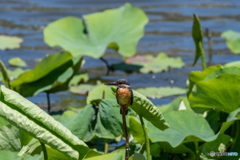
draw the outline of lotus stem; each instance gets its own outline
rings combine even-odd
[[[123,126],[124,128],[126,141],[126,145],[125,156],[125,160],[128,160],[129,158],[129,137],[127,129],[126,120],[125,114],[125,110],[123,110],[122,113]]]
[[[0,59],[0,67],[5,83],[6,87],[10,89],[12,89],[10,81],[11,81],[10,78],[10,77],[4,64]]]
[[[47,151],[44,143],[40,142],[41,144],[42,149],[44,154],[44,160],[48,160]]]
[[[206,67],[205,55],[202,42],[199,42],[201,47],[202,53],[201,51],[202,65],[203,70],[204,70],[208,67]]]
[[[48,106],[47,111],[48,109],[48,114],[51,115],[51,104],[50,99],[49,92],[46,92],[47,96],[47,100]]]
[[[151,159],[150,154],[150,148],[149,139],[147,134],[147,130],[146,130],[144,122],[142,116],[138,116],[140,117],[140,119],[143,130],[145,138],[146,149],[147,155],[147,160],[150,160]]]
[[[108,147],[109,149],[108,144],[108,139],[106,138],[104,138],[105,147],[104,148],[104,154],[107,154],[108,152]]]
[[[210,28],[206,28],[206,35],[208,39],[209,51],[208,57],[209,56],[208,66],[211,66],[212,60],[212,55],[213,51],[212,44],[211,33],[209,29]]]
[[[102,57],[99,59],[101,60],[105,63],[107,67],[107,71],[106,75],[110,75],[109,74],[111,68],[108,63],[107,60]]]

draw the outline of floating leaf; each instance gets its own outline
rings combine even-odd
[[[189,96],[192,91],[192,89],[196,82],[204,80],[205,77],[211,73],[217,70],[222,68],[222,66],[220,65],[216,65],[218,66],[213,66],[209,67],[206,69],[202,71],[192,71],[189,76],[187,83],[187,88],[188,90],[187,93],[188,98]]]
[[[164,71],[168,71],[170,67],[171,68],[181,68],[185,65],[181,58],[179,56],[177,59],[168,57],[165,53],[161,52],[163,53],[158,53],[160,54],[156,57],[151,56],[153,55],[141,56],[137,56],[129,58],[126,61],[127,64],[131,64],[139,66],[143,66],[140,70],[140,72],[145,73],[153,72],[156,73]]]
[[[70,88],[70,92],[83,95],[86,95],[95,88],[96,88],[96,85],[86,84],[81,84],[77,86],[71,86]]]
[[[112,71],[114,71],[119,70],[124,71],[128,73],[136,72],[140,71],[140,69],[144,66],[140,65],[130,64],[122,63],[118,63],[116,64],[112,64],[110,67]]]
[[[75,57],[73,58],[71,54],[68,52],[60,52],[60,53],[53,55],[49,55],[46,57],[32,70],[27,71],[19,76],[16,80],[11,83],[14,89],[22,95],[26,97],[35,95],[41,92],[45,92],[54,93],[60,91],[69,89],[68,88],[68,84],[73,76],[79,69],[82,61],[82,57]]]
[[[0,116],[8,120],[12,125],[16,126],[29,134],[40,141],[61,152],[67,156],[74,159],[81,159],[88,153],[88,148],[86,144],[80,140],[74,135],[66,128],[34,104],[27,100],[17,93],[8,89],[1,85],[0,102]]]
[[[240,87],[239,83],[240,79],[240,76],[231,74],[223,74],[219,76],[218,77],[208,81],[200,81],[196,83],[195,87],[189,97],[189,101],[191,105],[191,107],[210,108],[215,108],[222,111],[229,113],[239,108],[240,104],[240,101],[238,101],[240,94]]]
[[[231,31],[233,30],[229,30],[224,32],[221,34],[221,37],[225,38],[227,41],[227,45],[232,52],[236,54],[239,54],[240,52],[240,46],[239,48],[240,40],[240,34],[239,32]]]
[[[138,114],[138,115],[143,117],[147,120],[151,122],[153,125],[162,130],[168,128],[168,124],[166,123],[162,114],[160,110],[154,105],[153,105],[151,101],[147,99],[147,98],[136,91],[133,90],[133,96],[134,94],[133,103],[130,107]],[[116,93],[116,88],[112,87],[111,88],[114,93]]]
[[[72,121],[72,123],[68,126],[74,135],[78,136],[81,139],[85,141],[89,141],[94,137],[96,136],[102,138],[114,139],[124,133],[121,114],[120,113],[120,107],[117,103],[115,99],[111,100],[105,99],[106,100],[101,100],[98,106],[92,105],[94,104],[89,104],[81,111],[79,113]],[[128,122],[128,117],[127,120]],[[83,125],[78,125],[81,124]]]
[[[23,39],[15,36],[10,36],[0,35],[0,50],[11,49],[15,49],[20,47],[20,43],[24,42],[23,41]]]
[[[196,49],[195,57],[193,65],[194,66],[198,60],[200,56],[204,56],[203,40],[202,28],[201,27],[200,21],[197,15],[195,13],[193,16],[194,20],[193,21],[192,32],[192,36],[195,43],[195,49],[196,47],[195,51]]]
[[[8,61],[11,66],[18,67],[26,67],[27,66],[26,62],[21,59],[22,58],[16,57],[14,58],[13,58]]]
[[[177,87],[171,87],[167,86],[169,87],[162,87],[156,88],[158,87],[152,87],[142,88],[136,89],[136,91],[145,96],[151,98],[159,98],[175,95],[185,94],[186,93],[186,89],[181,88]]]
[[[139,40],[144,34],[144,27],[148,21],[148,19],[143,11],[139,8],[135,7],[128,3],[126,3],[125,6],[115,9],[109,9],[102,12],[87,15],[83,16],[84,22],[80,19],[75,17],[67,17],[56,21],[48,25],[44,30],[44,41],[49,45],[53,47],[56,46],[61,46],[65,50],[71,52],[72,55],[83,55],[90,56],[96,58],[102,57],[107,47],[112,48],[118,51],[121,55],[128,57],[133,56],[136,52],[136,47]],[[84,33],[85,30],[88,33]]]

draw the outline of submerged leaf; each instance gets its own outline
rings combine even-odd
[[[144,27],[148,21],[148,19],[144,12],[139,8],[135,7],[128,3],[126,3],[125,6],[115,9],[110,9],[100,12],[83,16],[84,21],[78,18],[74,17],[67,17],[56,21],[48,25],[44,30],[44,41],[49,45],[53,47],[56,46],[61,46],[65,50],[71,52],[72,55],[85,55],[97,58],[102,57],[107,47],[112,48],[118,51],[121,55],[128,57],[133,56],[136,52],[136,47],[139,40],[144,34]],[[83,33],[86,29],[87,33]]]
[[[21,59],[22,58],[16,57],[14,58],[13,58],[8,61],[11,66],[20,67],[26,67],[27,66],[26,62]]]
[[[24,42],[23,41],[23,39],[15,36],[10,36],[0,35],[0,50],[11,49],[15,49],[20,47],[20,43]]]
[[[195,51],[196,49],[195,57],[193,65],[194,66],[198,60],[200,56],[204,55],[203,42],[203,37],[202,30],[199,18],[198,17],[195,13],[193,16],[194,20],[193,21],[192,32],[192,36],[195,43],[195,49],[196,47]]]
[[[88,148],[86,144],[80,140],[74,135],[66,128],[34,104],[27,100],[17,93],[8,89],[1,85],[0,102],[0,116],[8,120],[12,125],[16,126],[29,134],[40,141],[61,152],[67,156],[71,158],[77,159],[81,159],[88,153]]]
[[[156,57],[151,56],[153,55],[141,56],[139,56],[128,58],[126,61],[127,64],[131,64],[139,66],[143,66],[144,67],[140,68],[140,72],[145,73],[153,72],[156,73],[164,71],[168,71],[170,67],[171,68],[181,68],[185,65],[181,58],[179,56],[177,59],[169,57],[164,53],[158,53],[160,54]]]
[[[240,34],[239,32],[231,31],[233,30],[229,30],[224,32],[221,34],[221,37],[225,38],[227,41],[227,45],[232,52],[236,54],[239,54],[240,52]]]
[[[145,96],[151,98],[159,98],[175,95],[185,94],[186,93],[186,89],[181,88],[177,87],[171,87],[167,86],[169,87],[159,87],[161,88],[152,87],[142,88],[136,89],[136,91]]]

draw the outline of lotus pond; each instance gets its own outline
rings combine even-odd
[[[240,65],[239,57],[240,49],[239,11],[240,3],[235,1],[230,1],[222,3],[215,1],[190,1],[186,0],[179,2],[155,1],[127,3],[123,2],[93,1],[86,2],[76,1],[27,1],[0,1],[0,51],[0,78],[1,82],[0,95],[0,159],[51,160],[85,159],[90,160],[112,159],[153,160],[180,160],[211,159],[234,160],[240,158],[240,135],[239,131],[240,107],[239,97]],[[103,84],[122,78],[128,79],[133,90],[133,101],[128,110],[126,118],[119,113],[120,107],[116,99],[116,87],[110,87]],[[220,156],[216,154],[230,152],[231,156]]]

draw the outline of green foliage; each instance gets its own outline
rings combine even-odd
[[[42,60],[33,70],[29,70],[20,75],[16,80],[11,82],[12,85],[14,89],[15,90],[22,95],[26,97],[35,95],[41,92],[44,92],[55,93],[55,92],[68,89],[68,85],[73,75],[77,73],[80,67],[82,61],[82,57],[78,56],[79,57],[72,57],[71,53],[65,52],[60,52],[60,53],[53,55],[49,55]]]
[[[0,106],[0,116],[8,120],[12,125],[16,126],[29,134],[40,141],[61,152],[71,158],[80,159],[84,157],[88,151],[88,148],[85,143],[80,140],[75,136],[66,128],[56,121],[50,116],[42,110],[37,106],[25,99],[17,93],[8,89],[1,85]]]
[[[185,65],[181,58],[179,56],[177,59],[169,57],[164,53],[159,53],[157,57],[153,57],[152,55],[140,56],[132,57],[127,59],[126,61],[127,65],[133,65],[137,66],[134,68],[132,69],[137,69],[135,68],[139,66],[143,66],[140,68],[139,67],[141,73],[147,73],[151,72],[156,73],[169,70],[169,68],[181,68]]]
[[[136,91],[133,90],[133,94],[134,98],[133,99],[133,103],[130,107],[140,116],[151,122],[153,125],[162,130],[168,128],[168,124],[166,123],[162,114],[158,108],[149,100],[145,97]],[[116,88],[112,87],[111,88],[114,93],[116,93]]]
[[[101,100],[98,105],[89,104],[85,106],[83,110],[79,112],[77,116],[73,119],[71,124],[68,125],[68,127],[74,135],[85,141],[89,141],[96,136],[101,138],[114,139],[121,135],[125,134],[124,133],[122,122],[122,118],[120,112],[120,107],[117,103],[116,100],[104,99],[106,100]],[[127,121],[128,123],[128,119],[127,117]],[[81,125],[78,124],[83,124]]]
[[[85,160],[109,160],[107,159],[112,160],[120,160],[124,159],[125,155],[124,157],[125,151],[126,150],[120,149],[122,150],[117,150],[113,152],[108,154],[102,155],[95,157],[88,158]]]
[[[20,43],[24,42],[23,41],[23,39],[15,36],[10,36],[0,35],[0,50],[11,49],[15,49],[20,47]]]
[[[177,87],[158,87],[160,88],[153,87],[150,87],[146,88],[142,88],[136,89],[136,91],[145,96],[151,98],[159,98],[175,95],[184,94],[186,93],[186,89],[184,89]]]
[[[190,100],[191,107],[212,108],[229,113],[237,109],[238,109],[240,104],[238,100],[240,95],[240,88],[239,84],[240,76],[231,74],[223,74],[211,80],[207,81],[200,81],[196,83],[195,87],[189,97],[189,102]]]
[[[196,52],[194,61],[193,66],[195,65],[201,55],[202,59],[203,70],[206,69],[206,65],[204,52],[203,43],[203,37],[202,30],[199,18],[198,17],[195,13],[193,16],[194,20],[193,21],[192,32],[192,36],[195,43],[195,48]]]
[[[26,67],[27,66],[26,62],[21,59],[22,58],[16,57],[14,58],[13,58],[8,61],[11,66],[20,67]]]
[[[224,32],[221,34],[221,37],[225,38],[227,41],[227,45],[232,52],[236,54],[239,54],[240,52],[240,46],[239,48],[240,40],[240,34],[239,32],[231,31],[233,30],[229,30]]]
[[[107,47],[117,50],[122,55],[127,57],[132,56],[136,53],[136,47],[139,40],[144,34],[144,27],[148,21],[148,19],[143,11],[139,8],[135,7],[128,3],[126,3],[125,6],[115,9],[109,9],[102,12],[87,15],[83,16],[84,21],[78,18],[74,17],[67,17],[56,21],[48,25],[44,30],[44,39],[47,44],[53,47],[56,46],[61,46],[65,50],[71,52],[73,56],[82,55],[90,56],[96,58],[100,58],[104,53]],[[87,33],[83,33],[86,29]]]

